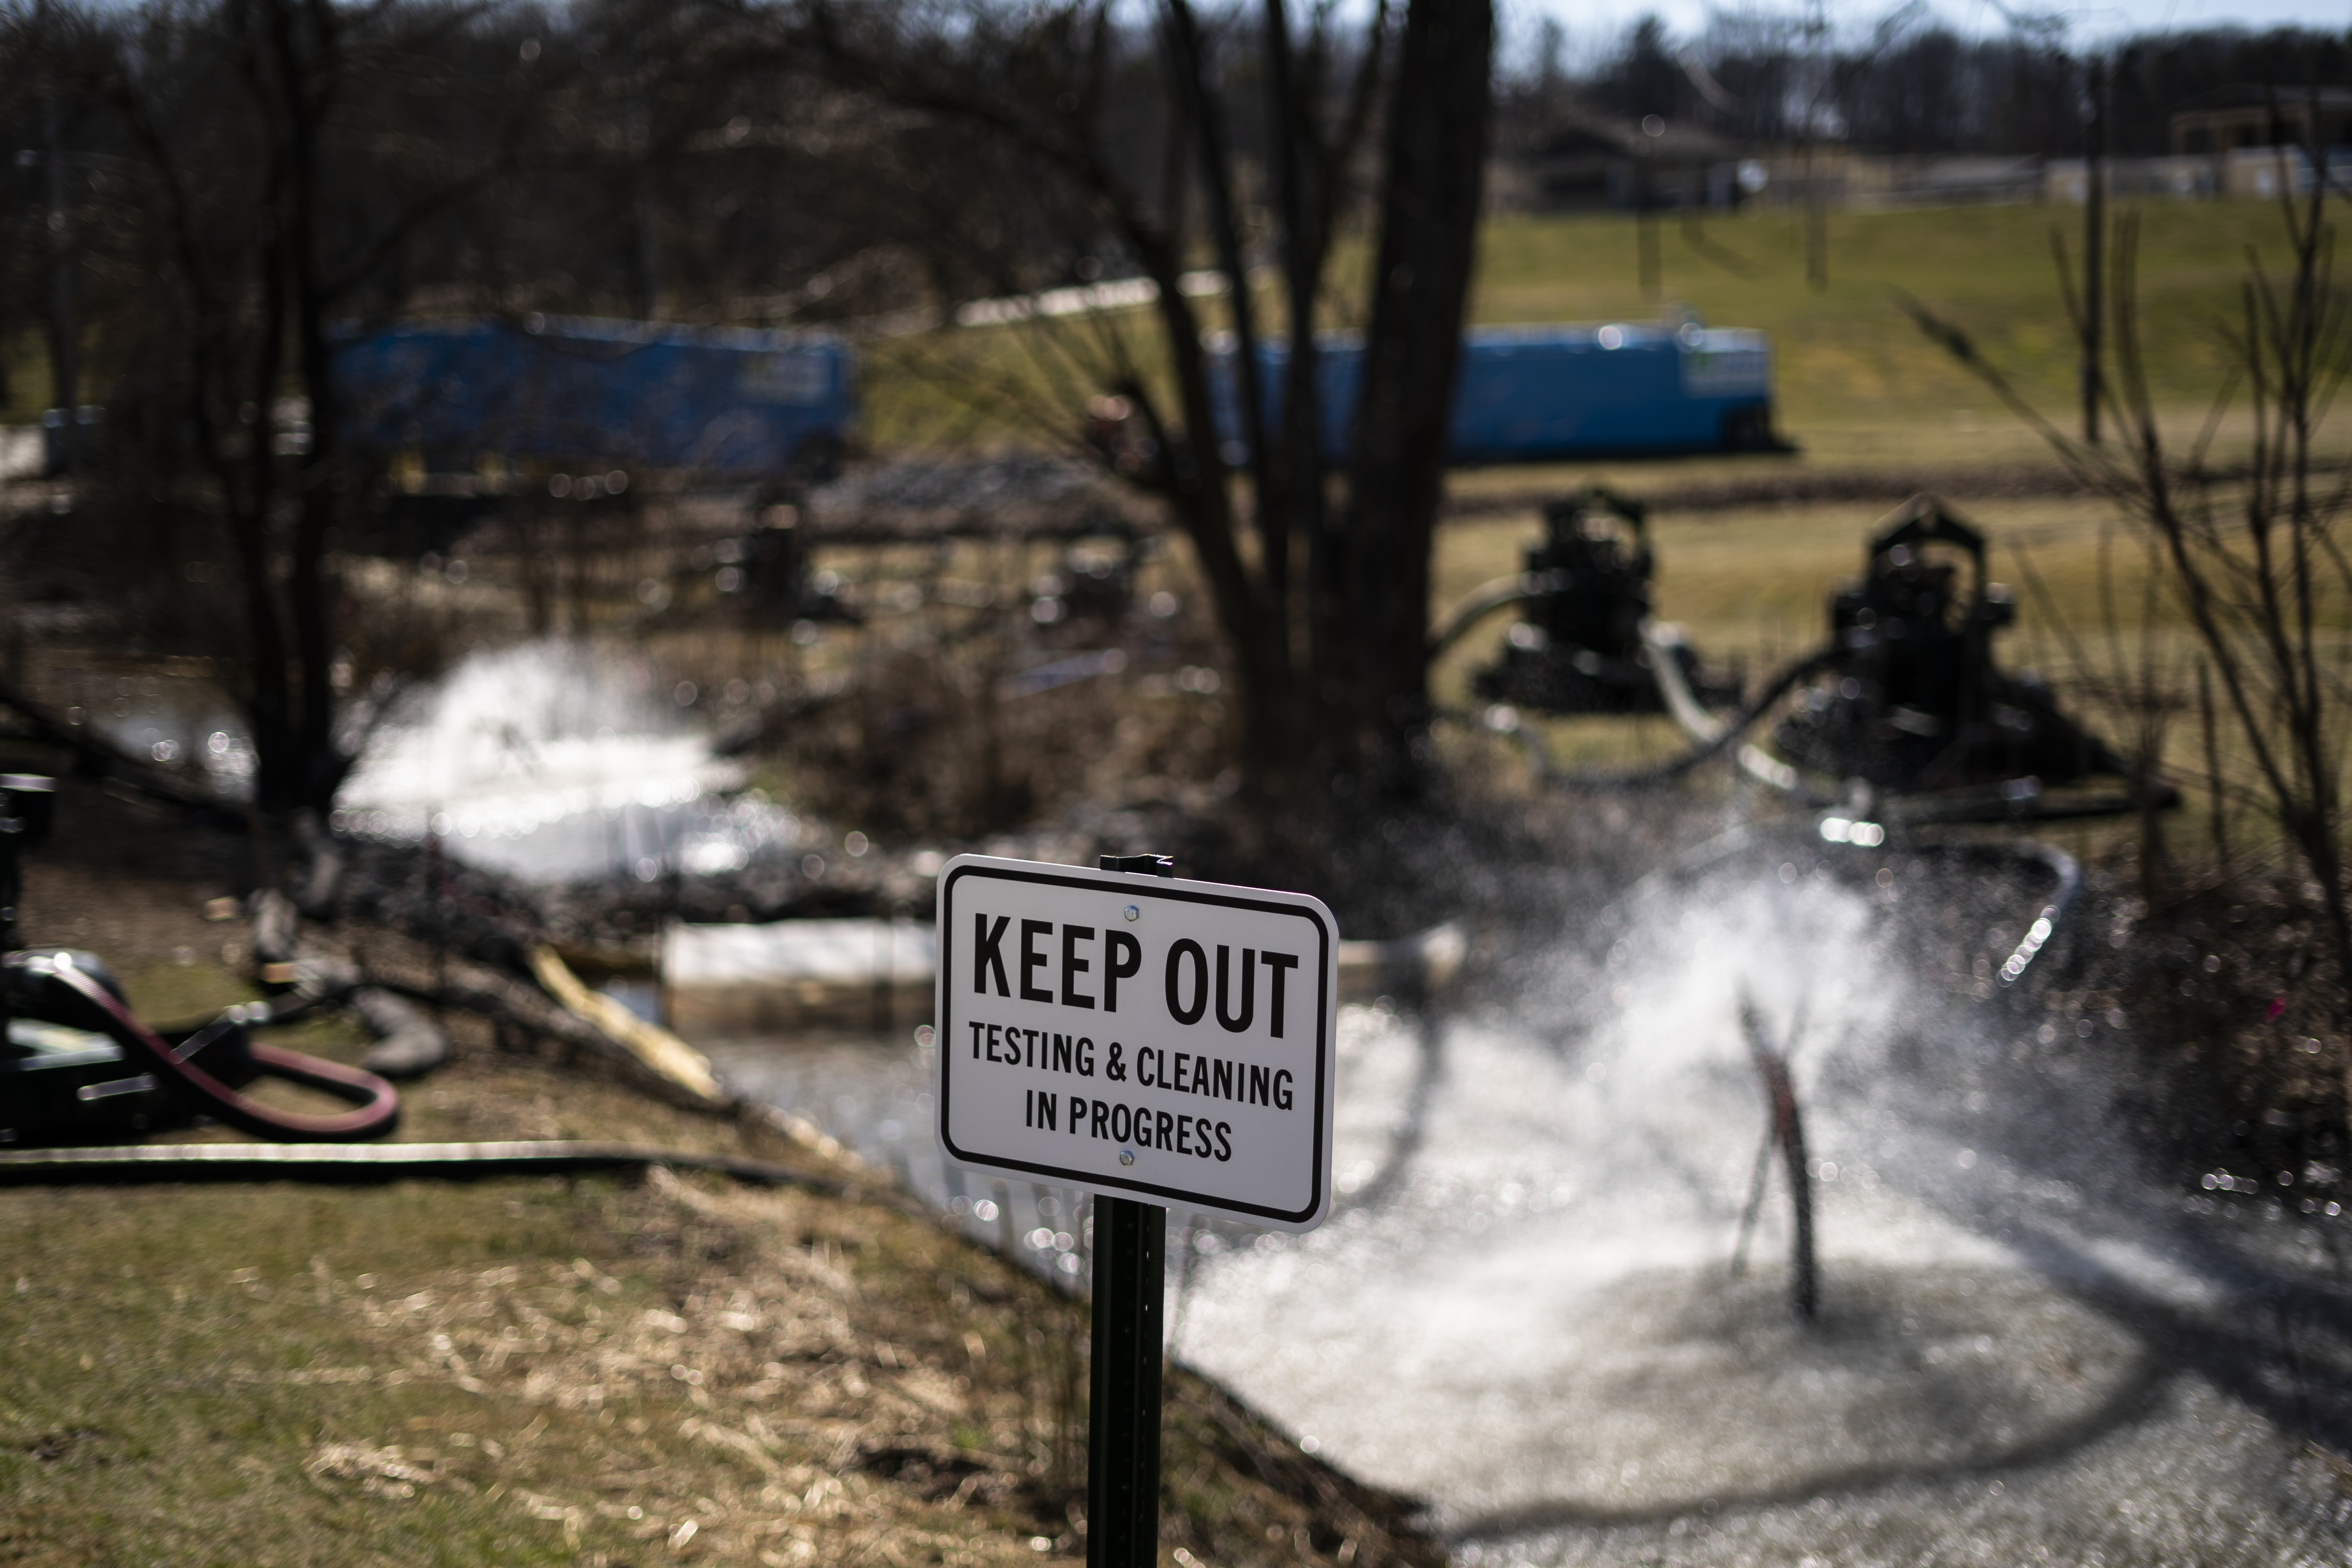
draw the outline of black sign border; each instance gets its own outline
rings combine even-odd
[[[951,868],[942,879],[939,901],[937,1048],[941,1051],[936,1132],[944,1152],[960,1164],[984,1169],[1014,1171],[1091,1188],[1108,1188],[1171,1201],[1172,1206],[1251,1215],[1286,1225],[1307,1225],[1326,1206],[1327,1151],[1324,1146],[1327,1114],[1331,961],[1334,935],[1320,908],[1269,900],[1192,890],[1160,879],[1099,872],[1093,877],[1055,872],[1018,870],[993,865],[966,865]],[[1255,910],[1303,918],[1314,924],[1321,947],[1317,968],[1318,1016],[1312,1195],[1306,1208],[1295,1211],[1215,1198],[1138,1180],[1126,1180],[1012,1159],[971,1154],[955,1146],[950,1135],[949,1075],[945,1052],[949,1050],[954,920],[948,918],[958,881],[972,876],[1106,892],[1129,891],[1142,897]]]

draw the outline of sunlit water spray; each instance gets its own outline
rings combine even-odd
[[[1822,1187],[1823,1258],[1833,1284],[1864,1265],[1874,1271],[1990,1263],[1994,1250],[1899,1196],[1895,1168],[1921,1156],[1915,1139],[1888,1127],[1864,1090],[1905,1005],[1868,900],[1832,884],[1766,882],[1643,911],[1599,971],[1537,984],[1524,1014],[1559,1018],[1558,1033],[1465,1023],[1426,1032],[1402,1023],[1352,1030],[1340,1076],[1352,1087],[1335,1150],[1345,1180],[1365,1198],[1324,1236],[1219,1260],[1188,1313],[1182,1352],[1250,1389],[1343,1464],[1433,1500],[1457,1527],[1553,1515],[1616,1516],[1780,1492],[1869,1464],[1896,1443],[1914,1455],[1953,1445],[1887,1412],[1885,1358],[1822,1353],[1851,1326],[1842,1308],[1808,1342],[1788,1306],[1785,1192],[1763,1211],[1748,1281],[1734,1286],[1727,1265],[1765,1123],[1765,1107],[1736,1019],[1744,991],[1793,1045],[1792,1066]],[[1971,1334],[1941,1348],[1957,1375],[1978,1371]],[[1601,1016],[1580,1029],[1576,1018],[1595,999]]]
[[[712,756],[709,734],[685,716],[646,663],[555,642],[541,642],[473,655],[435,686],[404,702],[371,742],[339,797],[338,826],[362,835],[413,839],[437,833],[454,858],[535,880],[565,881],[618,875],[651,881],[667,874],[705,875],[738,870],[765,847],[792,843],[795,824],[791,816],[761,801],[720,798],[742,780],[740,767]]]
[[[1423,1021],[1382,1007],[1342,1010],[1332,1221],[1300,1239],[1170,1215],[1171,1346],[1339,1466],[1428,1502],[1430,1521],[1465,1563],[2114,1564],[2340,1563],[2352,1553],[2352,1475],[2297,1434],[2352,1372],[2342,1286],[2304,1236],[2252,1210],[2232,1226],[2185,1213],[2179,1192],[2136,1171],[2107,1112],[2107,1049],[1906,979],[1920,908],[1958,898],[2015,928],[2017,892],[1965,874],[1846,881],[1765,864],[1626,900],[1613,947],[1564,942],[1538,959],[1504,1017]],[[1084,1221],[1074,1194],[950,1173],[929,1140],[929,1064],[904,1036],[891,1041],[714,1044],[713,1058],[745,1089],[809,1117],[1020,1260],[1073,1289],[1084,1276]],[[1801,1325],[1790,1302],[1788,1198],[1777,1169],[1744,1279],[1728,1267],[1767,1114],[1737,1019],[1743,988],[1788,1043],[1811,1151],[1824,1282],[1819,1322]],[[2291,1297],[2305,1317],[2284,1352],[2273,1312]]]
[[[1594,928],[1517,960],[1517,999],[1502,1015],[1427,1020],[1360,1006],[1342,1013],[1332,1223],[1295,1240],[1171,1216],[1173,1348],[1353,1474],[1426,1500],[1432,1523],[1472,1563],[1701,1562],[2337,1562],[2352,1543],[2352,1501],[2329,1468],[2244,1401],[2280,1363],[2258,1343],[2262,1291],[2303,1287],[2281,1252],[2182,1217],[2177,1194],[2137,1173],[2107,1120],[2105,1053],[2020,1016],[1955,1001],[1911,980],[1904,933],[1932,900],[1994,897],[1964,874],[1852,880],[1763,863],[1727,864],[1686,886],[1658,880]],[[760,802],[722,802],[735,776],[643,665],[545,644],[477,657],[393,718],[353,775],[340,809],[347,831],[411,837],[439,830],[452,855],[541,879],[727,871],[794,836],[791,816]],[[906,1037],[810,1047],[743,1041],[711,1053],[740,1088],[804,1114],[1066,1287],[1084,1279],[1084,1208],[1073,1194],[957,1176],[930,1147],[927,1064]],[[1777,1167],[1743,1279],[1729,1267],[1767,1115],[1738,1020],[1747,994],[1789,1048],[1811,1148],[1824,1282],[1820,1322],[1800,1325],[1788,1300],[1788,1197]],[[2242,1356],[2241,1383],[2185,1371],[2175,1351],[2186,1324]],[[2343,1382],[2343,1335],[2294,1349]],[[2016,927],[2039,895],[1988,914]]]
[[[1635,901],[1605,963],[1558,952],[1509,1021],[1428,1025],[1355,1012],[1343,1028],[1337,1154],[1343,1204],[1328,1227],[1302,1239],[1235,1237],[1198,1265],[1181,1312],[1177,1353],[1240,1390],[1318,1452],[1362,1478],[1426,1499],[1435,1525],[1474,1561],[1614,1562],[1647,1542],[1678,1561],[1791,1561],[1820,1545],[1832,1563],[2021,1562],[2111,1534],[2100,1510],[2138,1510],[2119,1561],[2161,1562],[2262,1542],[2248,1562],[2294,1562],[2305,1545],[2347,1540],[2339,1500],[2282,1477],[2282,1443],[2210,1444],[2196,1432],[2207,1390],[2179,1379],[2117,1299],[2193,1310],[2229,1293],[2179,1230],[2178,1205],[2129,1174],[2080,1075],[2021,1073],[1998,1024],[1967,1018],[1905,981],[1894,890],[1765,870]],[[1790,1306],[1788,1202],[1779,1170],[1743,1280],[1728,1266],[1767,1113],[1737,1022],[1744,989],[1788,1040],[1812,1157],[1824,1286],[1820,1322],[1802,1326]],[[2078,1488],[2082,1520],[2004,1496],[2025,1482]],[[2131,1490],[2133,1467],[2173,1474],[2155,1497]],[[1901,1495],[1896,1524],[1853,1522]]]
[[[2302,1237],[2252,1211],[2232,1228],[2185,1212],[2178,1191],[2137,1172],[2108,1115],[2106,1066],[2123,1054],[1906,979],[1922,906],[1970,899],[2014,930],[2018,890],[1961,873],[1847,881],[1764,864],[1625,900],[1614,946],[1565,941],[1540,955],[1505,1016],[1425,1021],[1382,1007],[1342,1010],[1332,1221],[1299,1239],[1170,1215],[1171,1348],[1351,1474],[1422,1498],[1459,1560],[1473,1563],[2315,1563],[2352,1555],[2352,1476],[2296,1436],[2294,1411],[2346,1384],[2343,1293]],[[809,1117],[1020,1260],[1074,1289],[1084,1275],[1084,1223],[1074,1194],[950,1173],[929,1141],[929,1064],[905,1037],[867,1042],[713,1044],[713,1058],[744,1089]],[[1737,1021],[1743,988],[1788,1043],[1811,1145],[1824,1281],[1820,1321],[1801,1326],[1790,1302],[1788,1198],[1777,1168],[1744,1279],[1728,1267],[1768,1112]],[[2265,1302],[2294,1291],[2307,1310],[2285,1355]]]

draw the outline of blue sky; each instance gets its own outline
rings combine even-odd
[[[2336,30],[2352,27],[2352,0],[2087,0],[2072,5],[2042,0],[2003,0],[2011,12],[2055,13],[2067,20],[2069,40],[2082,45],[2132,32],[2235,25],[2259,29],[2281,25]],[[1513,54],[1527,51],[1542,17],[1556,17],[1567,30],[1571,60],[1582,61],[1604,51],[1622,30],[1645,13],[1658,13],[1679,37],[1703,31],[1712,12],[1726,9],[1799,11],[1803,0],[1748,6],[1694,0],[1504,0],[1505,27]],[[1989,0],[1931,0],[1931,8],[1946,24],[1970,34],[1999,34],[2008,26],[2001,10]],[[1900,0],[1828,0],[1827,16],[1840,32],[1864,32]]]

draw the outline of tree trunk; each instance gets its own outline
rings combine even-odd
[[[231,504],[229,521],[239,559],[249,648],[247,715],[252,724],[257,763],[254,805],[266,814],[292,807],[299,798],[296,695],[289,679],[289,649],[278,600],[273,522],[278,505],[273,398],[277,369],[283,361],[286,303],[282,231],[262,247],[257,268],[261,315],[259,341],[248,363],[232,352],[223,353],[225,402],[233,407],[242,391],[254,414],[245,424],[243,450],[224,458],[242,470],[242,494]],[[215,438],[231,447],[237,437],[224,428]]]
[[[2104,61],[2095,58],[2089,66],[2084,242],[2084,283],[2080,366],[2080,394],[2084,441],[2096,446],[2101,439],[2100,405],[2103,394],[2102,336],[2104,319],[2105,165],[2106,73]]]
[[[1370,773],[1383,788],[1403,786],[1427,709],[1425,635],[1432,535],[1443,489],[1464,317],[1470,286],[1487,145],[1494,16],[1491,0],[1413,0],[1406,15],[1389,128],[1388,161],[1371,321],[1363,360],[1345,528],[1332,552],[1337,581],[1327,601],[1343,619],[1324,641],[1338,656],[1321,673],[1321,696],[1339,724],[1337,767],[1343,774]]]
[[[1261,559],[1255,584],[1262,644],[1255,658],[1265,687],[1261,705],[1278,707],[1288,679],[1287,592],[1288,510],[1272,478],[1276,458],[1271,449],[1251,284],[1242,243],[1223,119],[1213,102],[1208,63],[1192,11],[1186,0],[1172,0],[1168,8],[1169,44],[1182,90],[1190,99],[1190,120],[1197,136],[1211,238],[1230,285],[1228,302],[1234,343],[1235,410],[1240,421],[1239,439],[1245,450],[1237,462],[1224,453],[1227,467],[1245,467],[1251,479]]]
[[[53,403],[66,418],[61,441],[67,472],[79,475],[84,464],[81,450],[84,434],[79,425],[79,318],[75,299],[77,256],[70,231],[61,134],[55,94],[49,91],[42,99],[43,154],[51,255],[49,307],[47,319]]]
[[[332,12],[323,10],[312,22],[317,61],[306,61],[289,36],[282,54],[289,157],[291,229],[287,240],[296,365],[309,406],[310,438],[297,468],[297,500],[288,584],[300,685],[297,742],[299,756],[294,805],[326,813],[349,766],[338,743],[335,722],[333,600],[339,589],[328,577],[324,555],[337,502],[337,420],[328,318],[331,306],[320,260],[320,119],[331,88],[314,84],[314,77],[331,80],[338,52]]]
[[[1300,97],[1285,0],[1265,0],[1265,53],[1268,96],[1269,158],[1281,226],[1288,339],[1281,415],[1282,430],[1261,479],[1260,508],[1286,520],[1279,539],[1267,535],[1269,598],[1283,610],[1282,636],[1290,636],[1293,595],[1290,554],[1293,539],[1307,540],[1311,556],[1319,552],[1328,531],[1315,316],[1328,248],[1323,191],[1308,187],[1309,169],[1300,154],[1314,142],[1313,105]],[[1313,562],[1309,561],[1307,623],[1313,625]]]

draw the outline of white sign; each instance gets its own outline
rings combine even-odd
[[[937,1131],[948,1159],[967,1167],[1232,1217],[1272,1228],[1304,1232],[1321,1223],[1329,1203],[1338,935],[1330,911],[1307,895],[964,855],[944,868],[938,882]]]

